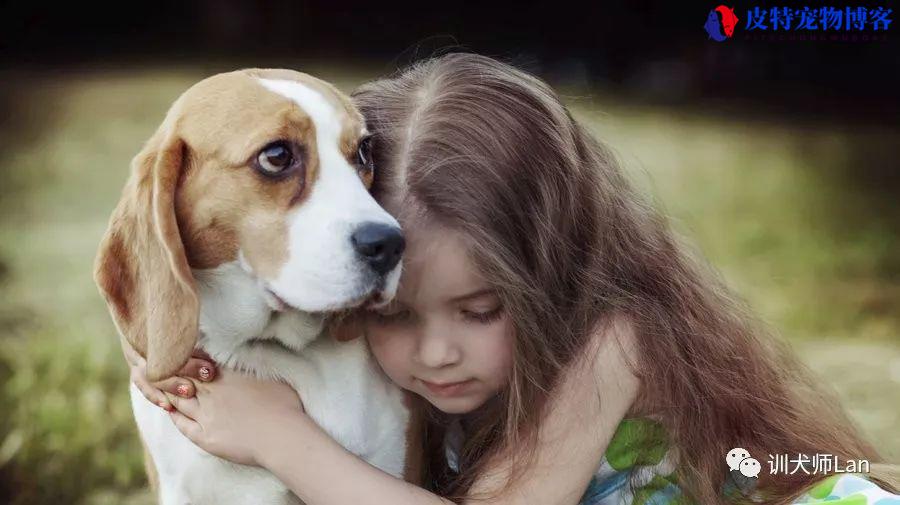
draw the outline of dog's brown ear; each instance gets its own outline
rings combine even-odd
[[[132,162],[130,178],[123,191],[122,197],[112,216],[95,261],[94,277],[109,307],[118,330],[131,345],[147,359],[147,379],[154,381],[174,375],[189,358],[198,338],[199,300],[195,282],[188,263],[175,216],[175,192],[185,159],[186,146],[181,139],[165,127],[165,123]]]
[[[331,315],[326,323],[326,332],[335,340],[341,342],[349,341],[363,336],[364,327],[363,324],[365,315],[359,310],[355,310]]]

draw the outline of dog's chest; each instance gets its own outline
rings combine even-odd
[[[303,503],[294,495],[273,475],[261,468],[234,464],[211,455],[198,448],[178,431],[165,412],[148,402],[132,384],[131,398],[137,424],[151,457],[159,478],[159,504],[164,505],[206,504],[227,505],[238,505],[250,503],[273,505],[295,505]]]
[[[321,319],[307,314],[290,312],[273,315],[259,295],[255,282],[232,263],[213,270],[195,272],[201,296],[200,324],[202,335],[199,344],[221,367],[252,374],[260,378],[286,382],[298,392],[307,415],[345,448],[385,472],[402,478],[406,454],[406,427],[410,419],[401,392],[382,372],[372,357],[363,338],[341,343],[321,335]],[[159,473],[161,503],[165,505],[190,503],[194,505],[213,504],[220,505],[257,504],[292,505],[301,502],[274,477],[263,469],[234,464],[202,451],[180,433],[163,410],[149,402],[132,386],[132,402],[137,423]],[[297,465],[316,464],[297,454]]]
[[[273,475],[260,468],[245,468],[240,471],[235,471],[234,467],[225,465],[214,465],[199,461],[199,464],[187,469],[186,474],[192,476],[191,480],[185,483],[185,492],[191,498],[190,504],[248,504],[301,505],[304,503],[292,493]],[[219,483],[211,486],[210,483]]]
[[[377,467],[397,477],[402,477],[406,452],[405,430],[410,418],[400,390],[385,377],[371,356],[363,338],[348,342],[337,342],[325,337],[316,338],[298,353],[280,341],[278,331],[292,331],[303,326],[302,321],[282,320],[279,324],[266,326],[272,332],[267,340],[246,342],[230,350],[211,334],[206,335],[203,347],[221,366],[254,374],[261,378],[281,380],[292,386],[303,400],[304,410],[314,421],[345,448]],[[202,451],[177,431],[166,413],[143,398],[139,392],[132,391],[132,400],[137,422],[159,472],[161,497],[170,494],[173,498],[160,503],[220,504],[224,505],[253,503],[281,505],[302,503],[275,478],[265,470],[230,463]],[[297,465],[316,464],[297,455]]]
[[[230,368],[252,373],[263,379],[284,381],[294,388],[302,400],[304,411],[321,427],[350,451],[360,455],[366,455],[371,453],[383,431],[405,426],[404,420],[396,414],[405,413],[400,390],[385,377],[371,357],[363,338],[348,342],[337,342],[323,335],[310,343],[299,353],[290,349],[279,339],[258,340],[245,344],[231,354],[225,365]]]

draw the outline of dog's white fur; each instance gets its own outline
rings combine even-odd
[[[401,478],[407,449],[405,437],[409,416],[401,391],[385,376],[371,356],[364,338],[342,343],[327,337],[317,338],[322,332],[323,320],[310,312],[327,309],[358,297],[370,278],[363,278],[348,237],[354,226],[366,221],[397,225],[396,221],[377,205],[338,150],[338,129],[329,104],[314,91],[297,82],[261,80],[262,85],[295,101],[314,120],[321,170],[312,195],[289,214],[289,258],[276,279],[260,279],[240,253],[237,260],[206,270],[193,270],[200,298],[200,346],[221,366],[287,382],[297,391],[309,416],[342,445],[375,466]],[[280,481],[263,469],[234,464],[203,452],[178,431],[165,411],[149,402],[132,384],[131,395],[136,421],[158,472],[160,501],[164,505],[296,504],[301,502]],[[388,300],[395,294],[400,273],[400,264],[384,279],[383,296]],[[278,311],[281,300],[301,310]],[[317,464],[297,454],[297,465]]]

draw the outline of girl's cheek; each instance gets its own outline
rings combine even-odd
[[[383,370],[388,376],[393,381],[399,385],[403,386],[409,373],[407,361],[408,351],[405,344],[405,340],[402,335],[395,333],[389,334],[386,332],[375,330],[365,332],[368,337],[370,349]]]
[[[493,356],[493,362],[494,376],[505,385],[509,378],[509,373],[512,367],[514,347],[515,341],[513,332],[510,325],[506,324],[501,327],[491,340],[494,343],[493,348],[486,352],[486,355]]]

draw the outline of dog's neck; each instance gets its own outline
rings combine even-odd
[[[321,316],[296,311],[276,312],[266,300],[257,278],[240,265],[238,260],[220,265],[212,269],[193,271],[200,298],[200,327],[201,335],[199,345],[218,361],[230,357],[241,347],[271,340],[295,352],[299,352],[322,332],[323,320]]]

